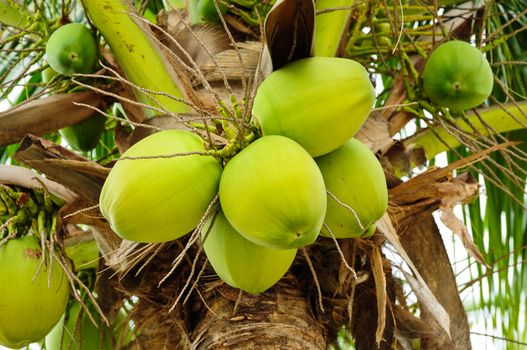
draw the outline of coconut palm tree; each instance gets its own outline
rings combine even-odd
[[[486,342],[513,349],[527,341],[525,300],[527,220],[526,207],[527,141],[527,0],[498,1],[284,0],[279,1],[223,0],[154,1],[99,0],[30,1],[0,0],[1,43],[0,74],[3,111],[0,115],[0,175],[0,248],[23,235],[37,235],[53,260],[61,264],[71,283],[72,304],[80,303],[93,320],[94,311],[109,325],[125,311],[130,325],[113,338],[115,348],[138,349],[470,349],[474,320],[484,319]],[[312,56],[339,57],[362,64],[378,94],[366,121],[355,136],[377,156],[384,170],[389,201],[387,210],[368,233],[337,239],[331,231],[311,244],[300,248],[287,273],[272,287],[258,294],[245,292],[219,277],[203,249],[212,219],[216,221],[220,200],[214,195],[189,234],[169,241],[144,243],[123,239],[99,200],[105,182],[115,165],[140,161],[125,152],[140,141],[165,129],[184,130],[200,137],[208,149],[159,155],[154,150],[151,159],[214,156],[224,165],[262,136],[262,126],[255,122],[252,106],[263,81],[290,64]],[[440,104],[424,86],[423,69],[435,48],[451,40],[465,41],[484,54],[493,74],[493,91],[475,105],[461,110]],[[84,56],[87,43],[68,52],[46,47],[52,35],[71,22],[80,22],[96,40],[97,64],[84,64],[85,71],[72,73],[55,64],[52,55],[70,62]],[[151,202],[144,202],[130,219],[139,223],[150,215],[180,218],[170,210],[176,204],[165,189]],[[318,89],[329,113],[354,95],[332,81],[322,86],[294,86],[297,91]],[[463,257],[470,280],[458,283],[456,262],[444,246],[451,230],[465,249],[454,257]],[[80,42],[70,33],[59,38],[57,46]],[[288,87],[272,91],[283,101],[289,102]],[[105,189],[112,196],[126,176]],[[430,71],[434,82],[442,80],[437,66]],[[371,169],[358,168],[356,176],[370,176]],[[438,167],[437,156],[447,153],[447,161]],[[445,224],[448,233],[440,233],[438,222]],[[313,101],[301,101],[297,108],[302,109]],[[454,210],[463,204],[462,217]],[[319,77],[331,76],[321,69]]]

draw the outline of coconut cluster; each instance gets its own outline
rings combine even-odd
[[[274,72],[258,87],[253,106],[253,120],[263,135],[231,158],[223,158],[207,150],[202,139],[189,131],[175,130],[162,131],[145,138],[127,150],[111,171],[101,192],[100,209],[116,233],[125,239],[141,242],[163,242],[176,239],[196,229],[200,231],[205,252],[213,268],[222,280],[232,286],[254,294],[263,292],[275,284],[289,270],[298,250],[314,242],[320,234],[338,238],[350,238],[371,234],[375,229],[375,223],[387,209],[387,190],[382,166],[368,148],[353,137],[367,118],[376,97],[366,69],[355,61],[338,58],[314,57],[296,61]],[[211,216],[211,206],[219,194],[220,209]]]

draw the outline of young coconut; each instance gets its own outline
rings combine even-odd
[[[324,178],[327,190],[348,208],[339,203],[329,193],[325,222],[335,237],[340,238],[358,237],[372,233],[375,229],[375,222],[383,216],[387,208],[388,200],[387,186],[383,168],[373,153],[357,139],[350,139],[347,143],[331,153],[315,159]],[[331,235],[324,226],[321,233],[324,236],[330,237]]]
[[[233,228],[227,220],[221,211],[217,217],[204,242],[204,249],[208,259],[218,276],[226,283],[231,286],[253,294],[258,294],[270,288],[286,273],[293,262],[296,255],[296,249],[282,250],[268,248],[254,243],[246,239]],[[210,226],[210,221],[202,231],[202,236],[204,239]]]
[[[73,125],[60,129],[59,132],[63,138],[67,141],[68,144],[78,151],[87,152],[91,150],[97,146],[104,130],[106,119],[103,115],[95,112],[93,117],[90,118]],[[53,68],[49,67],[42,72],[43,82],[50,82],[58,73]]]
[[[76,124],[74,124],[59,130],[60,135],[75,149],[84,152],[88,152],[97,146],[104,130],[106,119],[102,114],[97,114],[92,117]]]
[[[42,250],[39,240],[33,236],[24,237],[10,240],[4,245],[0,247],[0,345],[12,348],[22,348],[33,342],[40,341],[55,325],[60,319],[66,308],[69,297],[69,285],[66,275],[57,262],[49,265],[49,256],[46,256],[46,263],[41,267]],[[48,288],[48,278],[50,283]]]
[[[330,57],[311,57],[295,61],[270,74],[258,88],[255,98],[252,113],[259,122],[263,135],[281,135],[292,139],[300,144],[314,157],[329,153],[343,144],[357,132],[367,118],[374,103],[375,93],[365,68],[359,63],[349,59]]]
[[[280,136],[264,136],[251,144],[239,153],[227,163],[220,181],[219,194],[223,211],[230,224],[247,239],[255,243],[274,249],[290,249],[301,248],[315,241],[323,222],[326,210],[326,191],[323,178],[316,164],[309,154],[298,144],[290,139]]]
[[[204,141],[198,136],[188,131],[178,130],[165,130],[146,137],[127,150],[122,157],[154,157],[150,159],[135,159],[119,160],[112,169],[104,184],[100,197],[100,210],[115,232],[124,239],[140,242],[164,242],[176,239],[184,235],[196,227],[217,192],[222,168],[214,157],[198,154],[184,155],[189,152],[205,152]],[[157,159],[156,156],[183,154],[183,155]]]
[[[480,51],[466,42],[454,40],[442,44],[434,50],[427,60],[422,76],[423,90],[430,100],[439,105],[457,111],[463,111],[477,106],[484,102],[491,94],[493,87],[493,74],[489,63]]]
[[[98,57],[98,47],[96,41],[90,30],[80,23],[69,23],[55,30],[50,36],[46,45],[46,57],[49,64],[54,70],[63,75],[72,75],[76,73],[91,73],[95,69]]]

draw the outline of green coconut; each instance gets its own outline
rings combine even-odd
[[[272,287],[286,273],[293,262],[296,255],[296,249],[282,250],[268,248],[254,243],[246,239],[231,226],[221,211],[217,217],[204,242],[204,249],[208,259],[218,276],[227,284],[253,294],[258,294]],[[202,238],[208,231],[210,223],[202,230]]]
[[[80,23],[69,23],[55,30],[50,36],[46,45],[46,57],[49,64],[56,72],[65,75],[72,75],[76,73],[91,73],[95,69],[98,58],[98,46],[95,38],[90,31],[90,30]]]
[[[112,169],[104,184],[100,197],[100,210],[115,232],[124,239],[140,242],[163,242],[177,239],[195,228],[204,214],[217,192],[222,168],[214,157],[197,154],[163,158],[119,160]],[[190,132],[181,130],[166,130],[151,135],[138,142],[124,153],[122,157],[152,157],[193,152],[205,152],[204,141],[198,136]]]
[[[224,214],[232,226],[247,239],[255,243],[274,249],[292,249],[304,247],[315,240],[323,223],[326,210],[326,191],[321,173],[311,156],[299,145],[290,139],[280,136],[264,136],[251,144],[235,156],[226,166],[220,181],[219,195]]]
[[[21,348],[44,338],[60,319],[66,308],[69,296],[69,285],[66,275],[59,264],[55,261],[50,267],[48,255],[45,263],[40,269],[42,252],[39,240],[31,235],[11,240],[4,245],[0,247],[0,345],[11,348]],[[50,283],[48,288],[48,278]]]
[[[324,178],[327,190],[336,197],[336,201],[329,193],[325,222],[336,238],[346,238],[371,235],[375,228],[375,222],[383,216],[387,209],[388,199],[387,186],[383,168],[375,156],[366,146],[356,139],[350,139],[347,143],[331,153],[315,159]],[[324,227],[321,234],[325,236],[332,236]]]
[[[70,126],[60,129],[59,132],[63,138],[67,141],[67,143],[75,149],[80,151],[87,152],[91,150],[97,146],[104,130],[106,118],[102,115],[98,114],[95,116]]]
[[[485,101],[491,94],[493,87],[493,74],[489,63],[480,51],[466,42],[454,40],[440,45],[432,52],[427,61],[422,76],[422,83],[425,94],[436,104],[457,111],[461,111],[476,107]]]
[[[330,57],[311,57],[295,61],[270,74],[258,88],[255,98],[252,113],[259,123],[264,135],[281,135],[293,139],[303,147],[314,157],[329,153],[343,144],[357,132],[369,115],[375,99],[375,92],[365,68],[357,62],[349,59]]]

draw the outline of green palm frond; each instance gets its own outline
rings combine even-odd
[[[464,217],[470,225],[475,242],[491,267],[488,271],[478,264],[472,264],[472,278],[480,283],[471,286],[473,292],[471,300],[466,301],[472,305],[469,312],[475,315],[487,314],[491,317],[485,318],[488,333],[523,342],[527,341],[526,314],[523,308],[527,299],[525,288],[527,284],[527,200],[526,190],[527,170],[527,130],[523,129],[498,135],[495,141],[509,140],[522,141],[515,149],[512,158],[503,153],[492,155],[489,162],[477,167],[480,172],[493,174],[493,182],[488,178],[484,179],[484,195],[465,208]],[[490,102],[496,104],[508,103],[527,99],[527,53],[525,49],[527,42],[527,1],[493,1],[486,14],[487,18],[484,35],[487,39],[489,47],[488,55],[493,67],[497,81]],[[518,344],[501,340],[500,345],[506,344],[506,349],[518,349]],[[510,176],[503,172],[503,167],[511,169],[515,176]],[[458,155],[467,155],[467,148],[461,148]],[[457,158],[450,152],[449,161]]]

